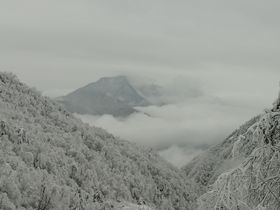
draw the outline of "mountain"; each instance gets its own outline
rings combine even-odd
[[[183,169],[187,176],[202,187],[198,194],[202,195],[198,199],[198,210],[215,209],[264,210],[280,209],[280,150],[280,95],[279,98],[274,104],[273,108],[265,110],[265,112],[249,121],[234,132],[222,143],[213,147],[203,154],[196,158]]]
[[[138,209],[169,209],[180,210],[193,209],[196,187],[186,179],[183,173],[166,162],[150,149],[141,147],[115,137],[100,128],[91,127],[77,119],[59,104],[35,91],[19,81],[15,76],[5,73],[0,73],[0,181],[0,209],[7,210],[83,210]]]
[[[147,106],[151,104],[148,101],[138,93],[125,76],[118,76],[116,77],[108,77],[102,78],[96,82],[92,83],[73,92],[63,97],[59,97],[59,101],[64,104],[67,110],[73,113],[85,114],[98,115],[109,114],[115,116],[127,116],[137,111],[133,107],[140,106]]]

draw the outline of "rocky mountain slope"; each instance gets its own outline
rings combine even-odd
[[[63,97],[59,97],[59,101],[64,104],[66,109],[72,113],[85,114],[98,115],[109,114],[115,116],[126,116],[136,111],[133,107],[140,106],[146,106],[150,104],[145,98],[141,96],[129,82],[127,78],[123,76],[118,76],[116,77],[110,77],[102,78],[96,82],[92,83],[73,92]]]
[[[215,209],[224,209],[229,210],[233,209],[244,210],[272,210],[280,209],[280,122],[280,95],[272,109],[265,110],[263,114],[251,120],[242,126],[226,139],[223,143],[212,148],[204,154],[196,158],[184,169],[186,174],[196,182],[203,186],[199,194],[203,194],[198,200],[198,210]]]
[[[143,148],[131,143],[116,138],[102,129],[88,126],[77,119],[55,102],[42,96],[19,81],[15,76],[5,73],[0,73],[0,209],[9,210],[68,210],[130,209],[122,203],[129,203],[133,206],[145,205],[155,209],[171,209],[180,210],[193,209],[195,186],[187,181],[181,172],[164,161],[150,149]]]

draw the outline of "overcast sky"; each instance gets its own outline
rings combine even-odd
[[[29,84],[43,91],[67,90],[74,89],[105,75],[113,75],[124,74],[148,76],[158,80],[164,80],[177,77],[191,77],[201,81],[206,88],[223,94],[234,94],[254,92],[254,96],[272,98],[277,91],[277,85],[279,80],[280,54],[280,27],[279,23],[280,15],[280,1],[274,0],[237,0],[233,1],[213,0],[113,0],[0,0],[0,68],[4,71],[13,71],[23,80]]]

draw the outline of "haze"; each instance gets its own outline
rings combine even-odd
[[[137,137],[132,140],[158,148],[164,148],[171,152],[178,150],[172,143],[195,142],[201,144],[220,139],[237,126],[260,112],[276,98],[278,87],[280,62],[279,61],[280,50],[279,1],[245,0],[228,1],[220,0],[197,0],[193,1],[169,0],[134,0],[97,1],[93,0],[24,0],[0,0],[0,71],[12,71],[23,81],[50,96],[60,96],[104,76],[127,75],[136,83],[151,81],[153,83],[168,87],[173,91],[175,99],[182,90],[194,87],[204,93],[202,98],[188,103],[184,98],[169,106],[158,110],[149,106],[145,112],[161,117],[147,120],[143,116],[133,115],[124,122],[130,122],[131,128],[123,127],[124,138]],[[93,121],[111,131],[126,125],[116,119],[103,117]],[[162,135],[155,136],[145,133],[145,125],[155,130],[149,133],[156,134],[163,130]],[[197,133],[199,126],[210,132]],[[140,126],[140,131],[134,133],[134,128]],[[174,139],[174,133],[178,134],[173,142],[169,139]],[[212,97],[219,99],[213,103]],[[191,132],[182,132],[190,128]],[[184,120],[177,119],[181,115]]]

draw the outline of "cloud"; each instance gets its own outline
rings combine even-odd
[[[200,154],[200,153],[204,151],[202,149],[190,148],[184,147],[180,147],[176,145],[174,145],[164,150],[160,151],[159,154],[161,156],[173,165],[178,167],[179,168],[183,167],[184,166],[191,160],[196,156]]]
[[[221,141],[227,137],[230,133],[247,120],[259,113],[259,107],[247,107],[246,104],[230,103],[219,98],[204,95],[199,97],[189,99],[179,103],[160,106],[138,107],[138,113],[135,113],[126,118],[118,118],[108,115],[100,116],[76,115],[91,125],[104,128],[115,135],[127,140],[150,147],[157,149],[163,157],[177,166],[181,166],[186,163],[196,154],[211,145]]]
[[[45,96],[49,96],[48,97],[54,98],[66,95],[69,93],[71,93],[71,92],[75,90],[73,89],[50,89],[46,91],[45,90],[42,94]]]

